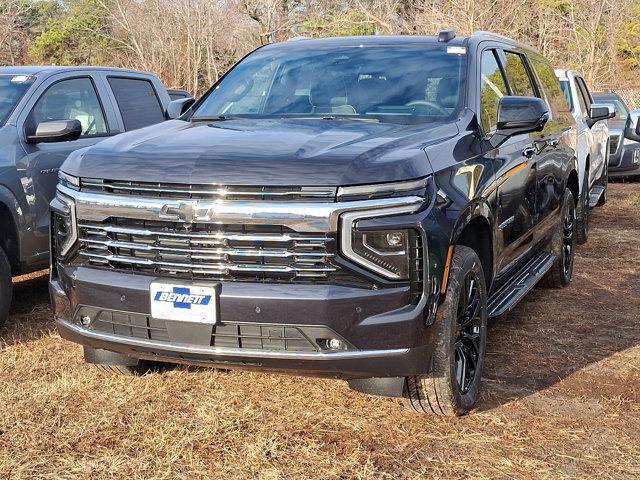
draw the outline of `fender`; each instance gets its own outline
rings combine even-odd
[[[16,242],[16,247],[18,251],[18,259],[20,264],[23,264],[25,260],[23,256],[24,248],[23,248],[25,237],[24,233],[28,230],[28,225],[24,217],[21,206],[17,199],[9,188],[0,184],[0,205],[6,207],[13,223],[13,227],[17,235]],[[9,258],[12,263],[18,263],[13,259]]]

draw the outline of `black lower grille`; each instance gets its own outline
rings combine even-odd
[[[209,347],[277,351],[306,352],[318,352],[326,348],[326,339],[341,338],[327,326],[311,327],[288,325],[243,323],[237,322],[226,322],[214,326]],[[117,336],[171,343],[166,321],[155,319],[148,315],[136,313],[107,310],[101,310],[89,307],[81,307],[76,315],[76,323],[82,323],[83,316],[91,320],[88,329]]]

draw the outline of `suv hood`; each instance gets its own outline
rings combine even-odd
[[[86,150],[84,155],[72,155],[62,168],[66,173],[80,177],[167,183],[276,186],[336,186],[406,180],[424,176],[432,172],[424,150],[426,146],[457,134],[458,130],[455,124],[400,125],[349,120],[303,119],[237,119],[224,121],[192,123],[176,120],[110,138]]]

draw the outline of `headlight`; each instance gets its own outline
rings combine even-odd
[[[51,204],[51,247],[52,257],[64,257],[75,243],[77,239],[75,204],[72,199],[58,192]]]
[[[67,174],[60,170],[58,173],[59,183],[60,184],[68,188],[75,190],[79,190],[80,184],[79,178]]]
[[[411,213],[416,209],[415,205],[410,205],[371,211],[350,212],[342,215],[340,239],[342,253],[348,259],[388,279],[395,280],[409,280],[411,275],[412,263],[416,261],[415,254],[411,240],[417,233],[412,230],[402,229],[358,230],[358,221],[369,218]]]

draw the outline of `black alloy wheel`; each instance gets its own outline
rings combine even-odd
[[[482,323],[481,298],[477,280],[473,271],[469,271],[463,280],[463,287],[460,291],[458,307],[456,340],[454,357],[456,380],[461,393],[466,394],[474,382],[477,371],[478,360],[481,353],[481,335]]]

